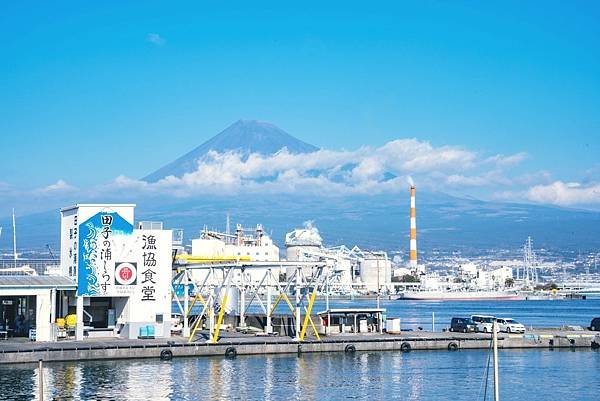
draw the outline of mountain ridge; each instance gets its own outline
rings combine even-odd
[[[201,198],[185,199],[162,198],[154,199],[125,195],[113,202],[137,202],[136,221],[144,220],[163,221],[166,228],[184,228],[186,244],[205,226],[224,230],[226,213],[235,221],[249,227],[261,222],[268,232],[273,232],[275,242],[283,247],[285,233],[302,226],[303,221],[314,220],[327,245],[357,245],[362,248],[392,251],[405,251],[408,245],[409,219],[409,200],[407,192],[406,196],[375,195],[327,197],[266,194],[262,197],[205,195]],[[420,251],[426,253],[439,249],[463,251],[465,255],[483,249],[517,249],[530,234],[534,239],[537,246],[563,250],[586,250],[598,248],[600,235],[600,213],[547,206],[463,199],[442,193],[420,191],[417,197],[417,226]],[[56,210],[20,217],[17,221],[18,247],[44,249],[45,244],[50,244],[54,250],[59,248],[60,213]],[[0,220],[7,230],[0,238],[0,249],[8,251],[12,247],[9,217]]]
[[[189,152],[142,178],[145,182],[156,182],[168,176],[180,177],[186,173],[193,172],[197,165],[198,160],[200,160],[211,150],[221,153],[232,151],[240,152],[245,159],[251,152],[265,155],[271,155],[285,148],[289,152],[294,154],[303,153],[310,153],[320,149],[295,137],[271,123],[257,120],[246,120],[240,119]]]

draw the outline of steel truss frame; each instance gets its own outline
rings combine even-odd
[[[320,342],[320,337],[311,313],[318,293],[325,294],[328,308],[330,283],[337,275],[328,268],[326,262],[238,262],[201,263],[178,265],[172,281],[173,297],[183,317],[183,335],[190,343],[196,340],[198,332],[202,327],[202,321],[205,319],[209,334],[207,342],[215,345],[218,341],[230,295],[237,291],[239,298],[239,312],[240,326],[245,328],[247,313],[252,305],[258,305],[267,318],[264,332],[267,336],[273,332],[272,317],[278,305],[283,301],[288,307],[294,320],[295,328],[295,341],[305,341],[309,325],[315,337]],[[254,269],[266,269],[259,282],[248,280],[246,273]],[[283,283],[274,275],[274,270],[279,270],[285,267],[293,272]],[[184,285],[183,303],[175,294],[177,285]],[[202,306],[201,312],[197,315],[190,313],[198,301]],[[204,273],[201,280],[196,280],[192,272],[200,270]],[[290,295],[294,297],[294,302],[290,299]]]

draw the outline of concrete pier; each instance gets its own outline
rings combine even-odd
[[[228,333],[216,344],[208,344],[202,340],[191,344],[182,338],[175,338],[169,341],[161,340],[148,340],[90,339],[82,341],[66,341],[47,343],[37,343],[4,341],[0,342],[0,363],[22,363],[43,361],[66,361],[143,358],[162,358],[171,358],[198,356],[226,356],[243,355],[327,352],[401,351],[436,350],[449,352],[464,349],[487,349],[490,345],[490,334],[437,333],[420,331],[397,334],[348,334],[323,337],[321,341],[317,341],[313,338],[303,342],[297,342],[288,337],[243,335]],[[499,334],[499,349],[522,348],[550,349],[555,348],[593,348],[600,345],[600,333],[587,331],[537,330],[523,334]]]

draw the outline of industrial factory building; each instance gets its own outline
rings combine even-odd
[[[280,261],[279,248],[264,230],[260,223],[253,229],[244,228],[237,223],[235,233],[213,231],[206,228],[201,232],[199,238],[192,239],[191,255],[182,254],[177,257],[188,262],[219,262],[236,261],[275,262]],[[247,283],[256,283],[260,281],[267,269],[255,268],[245,272]],[[193,271],[192,276],[198,283],[203,281],[207,273],[206,271]],[[284,270],[270,266],[276,275]]]
[[[332,284],[334,291],[351,291],[356,288],[361,292],[376,292],[382,288],[391,281],[391,263],[385,251],[368,251],[362,250],[356,246],[351,249],[343,245],[329,248],[323,246],[321,237],[317,229],[310,224],[303,228],[294,230],[286,235],[286,246],[287,260],[305,262],[323,260],[328,261],[328,266],[335,280]],[[312,272],[306,272],[309,276]]]

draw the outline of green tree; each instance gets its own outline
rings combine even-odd
[[[419,278],[415,276],[408,274],[401,276],[401,282],[414,283],[420,282]]]

